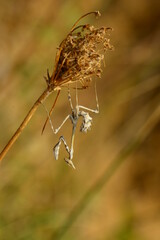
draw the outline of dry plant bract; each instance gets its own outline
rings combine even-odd
[[[66,37],[61,43],[58,48],[55,61],[55,65],[54,70],[51,77],[47,69],[47,76],[45,79],[47,84],[47,88],[45,90],[33,105],[32,107],[15,133],[11,138],[4,148],[0,154],[0,160],[4,159],[3,158],[20,135],[28,123],[40,104],[44,102],[49,95],[56,90],[58,91],[57,96],[53,105],[49,113],[49,117],[52,112],[62,87],[76,82],[80,83],[82,89],[87,87],[91,81],[93,76],[101,77],[102,69],[102,63],[104,60],[104,54],[106,50],[113,49],[109,42],[109,38],[108,31],[113,29],[104,27],[96,28],[88,24],[78,25],[79,21],[83,18],[90,14],[94,14],[96,17],[100,16],[100,12],[96,11],[94,12],[90,12],[84,15],[77,20]],[[44,129],[48,120],[48,116],[43,128]]]

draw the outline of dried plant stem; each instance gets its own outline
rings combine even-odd
[[[29,112],[28,113],[19,127],[9,141],[4,148],[0,154],[0,162],[3,159],[11,147],[18,138],[24,129],[27,125],[34,114],[38,107],[41,103],[41,102],[45,101],[45,100],[50,94],[53,90],[52,90],[49,88],[47,88],[36,101],[33,105]]]
[[[58,90],[57,95],[53,104],[51,108],[49,113],[49,117],[48,116],[45,122],[42,130],[42,135],[48,122],[49,118],[50,117],[56,104],[58,98],[60,93],[60,90]]]

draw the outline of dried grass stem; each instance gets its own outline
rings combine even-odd
[[[20,135],[31,119],[38,107],[42,102],[46,100],[46,99],[50,94],[52,91],[48,88],[47,88],[36,101],[33,105],[32,107],[24,119],[19,127],[9,141],[4,148],[0,154],[0,162],[3,159],[16,140],[17,140]]]

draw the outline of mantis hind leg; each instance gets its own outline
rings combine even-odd
[[[64,159],[67,164],[75,169],[75,167],[71,159],[71,152],[66,142],[66,141],[62,135],[59,139],[58,143],[54,146],[53,151],[55,159],[58,160],[59,154],[60,146],[63,141],[65,148],[69,155],[69,158],[66,158]]]

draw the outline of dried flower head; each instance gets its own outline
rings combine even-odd
[[[71,30],[67,36],[62,42],[59,47],[56,57],[55,69],[51,77],[50,77],[48,72],[48,78],[46,79],[48,86],[52,86],[55,88],[59,88],[67,84],[76,82],[80,82],[83,88],[87,87],[89,82],[91,81],[93,76],[101,77],[102,67],[102,63],[104,60],[104,54],[106,50],[110,50],[114,48],[110,45],[110,41],[108,31],[113,29],[104,27],[99,28],[95,28],[95,27],[88,24],[82,25],[77,26],[77,23],[84,17],[89,14],[94,13],[97,17],[101,14],[98,12],[92,12],[84,15],[79,19],[77,21],[73,26]]]

